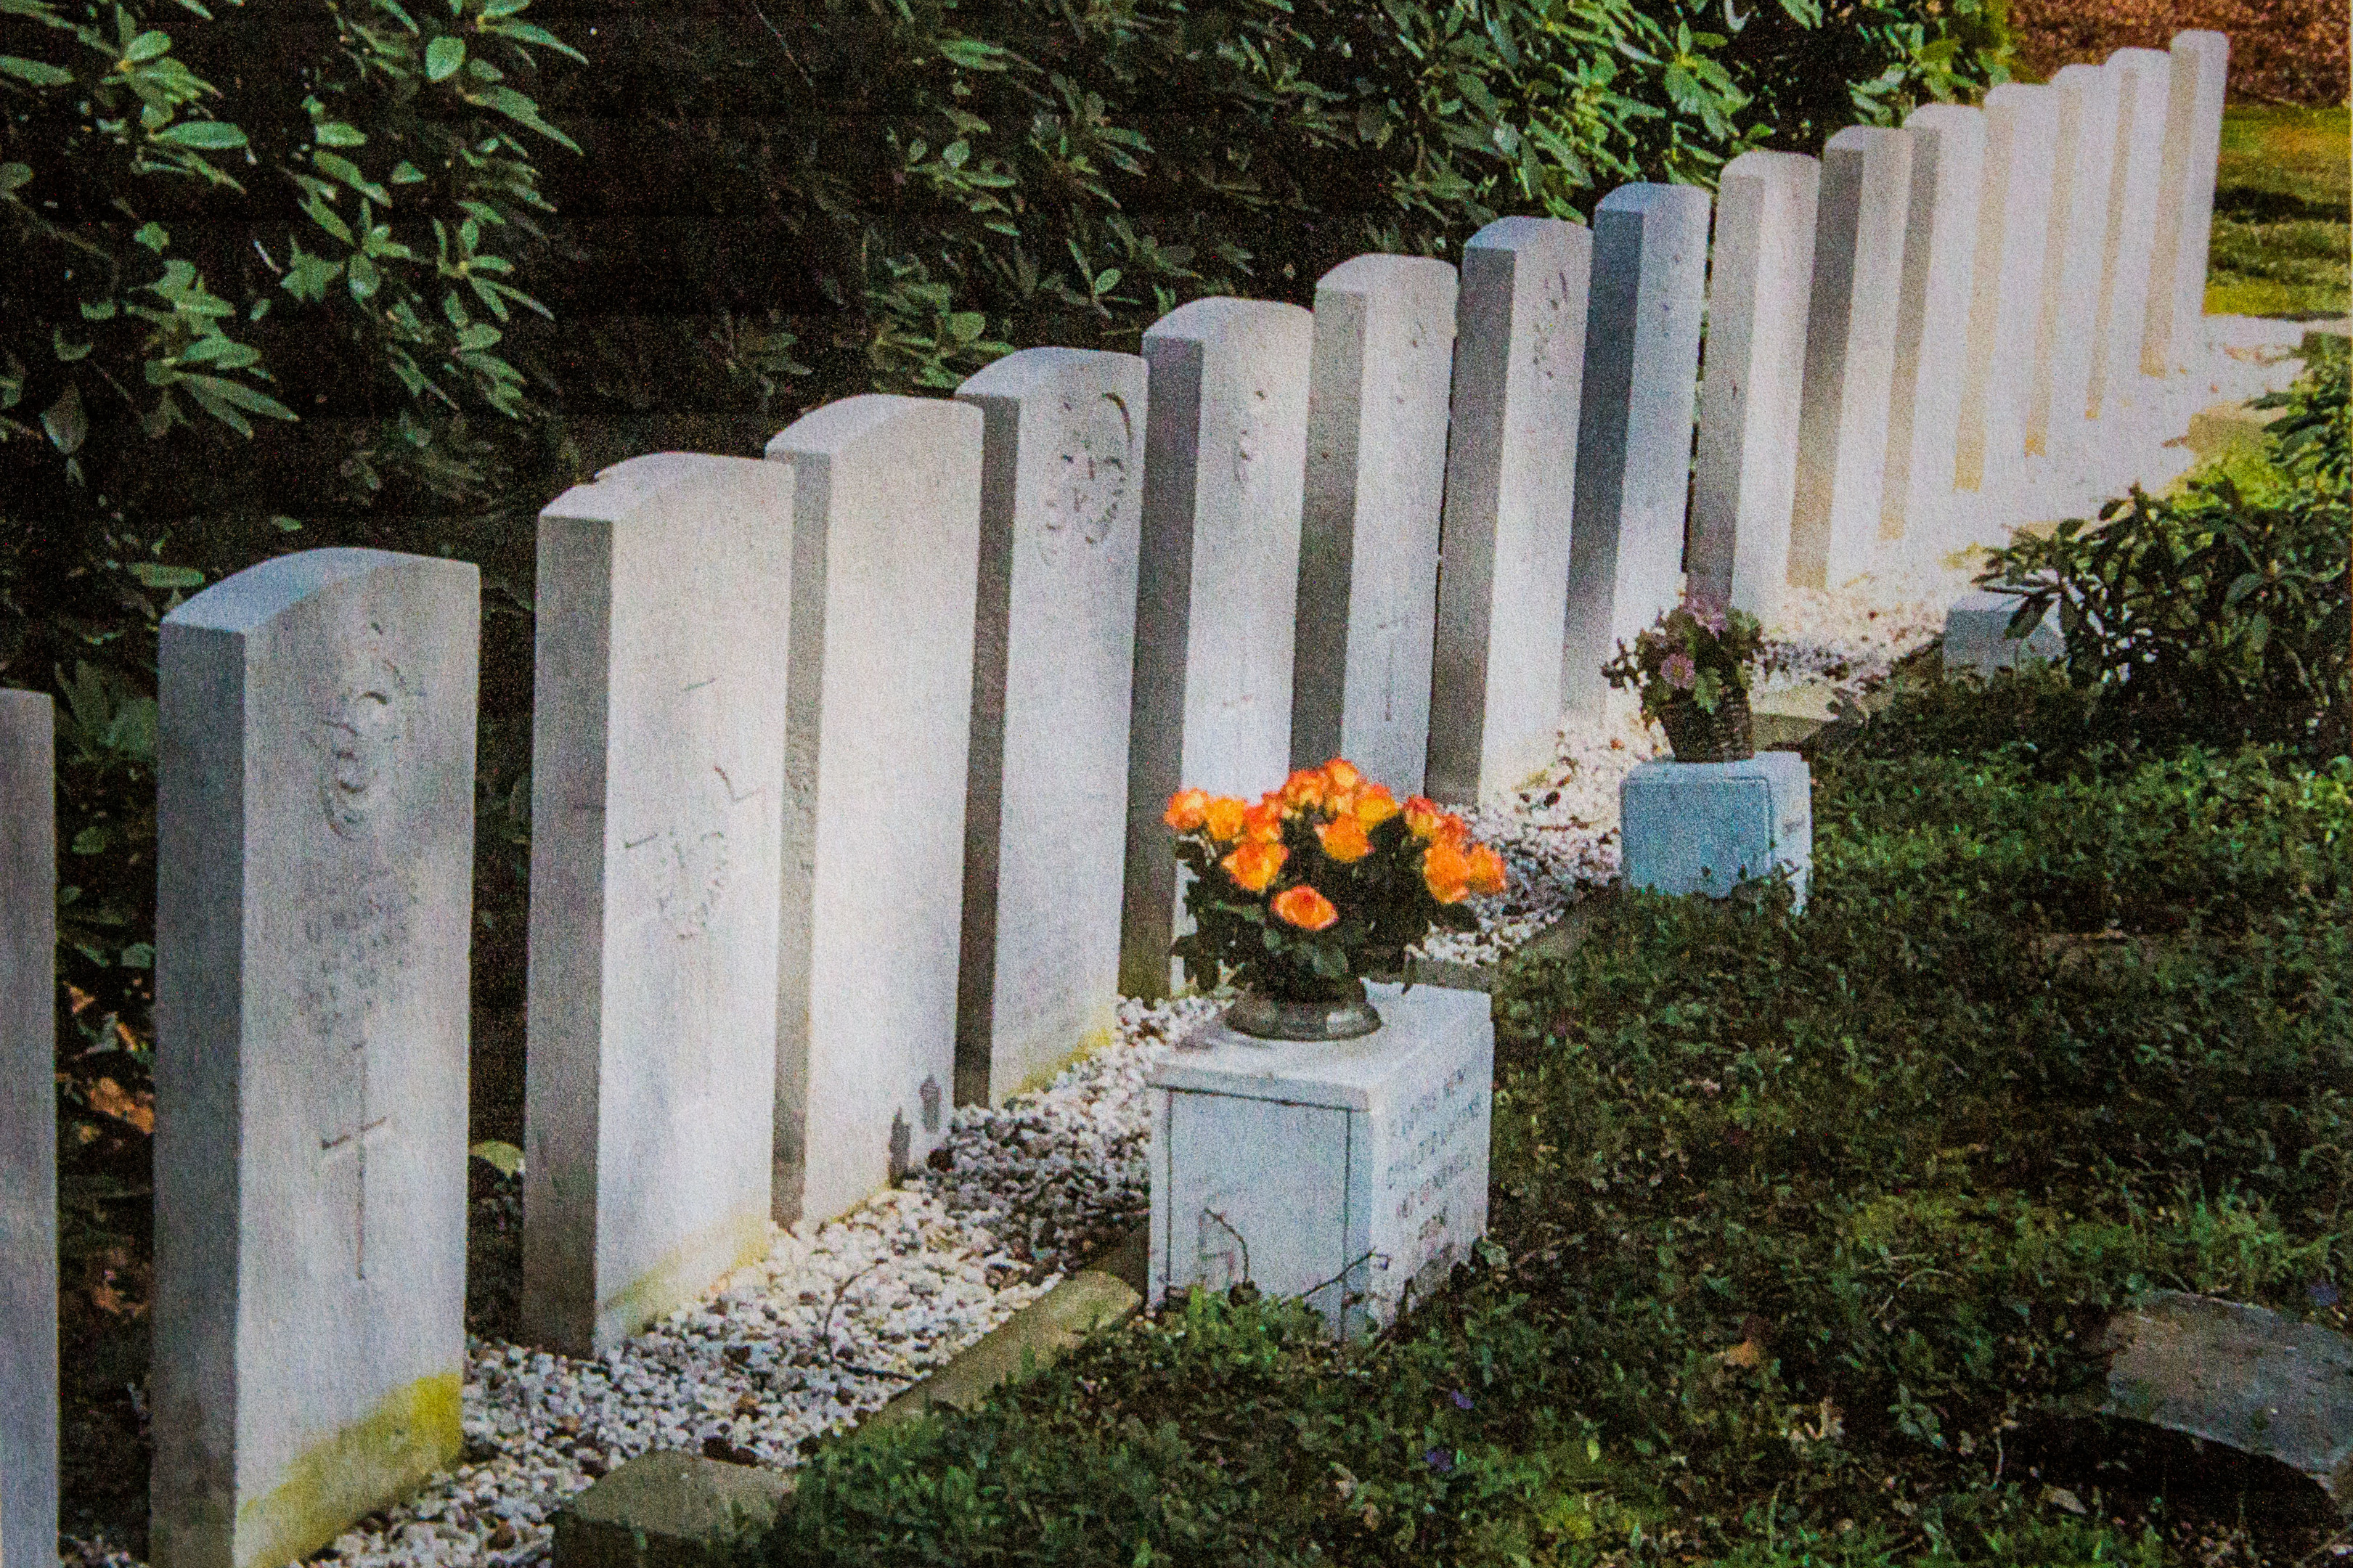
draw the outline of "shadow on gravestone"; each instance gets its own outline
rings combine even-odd
[[[47,1566],[57,1553],[58,1420],[54,973],[57,875],[53,708],[45,694],[0,689],[0,1561]]]
[[[773,1082],[785,711],[784,645],[794,490],[790,466],[737,458],[670,453],[630,458],[557,498],[540,516],[538,546],[522,1324],[532,1342],[585,1356],[611,1347],[768,1249],[773,1100],[741,1086]]]
[[[480,600],[473,565],[370,550],[332,549],[288,554],[226,579],[173,611],[162,626],[156,977],[153,1559],[158,1568],[279,1568],[413,1489],[459,1453],[467,1173],[467,1039]]]

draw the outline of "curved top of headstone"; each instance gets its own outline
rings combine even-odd
[[[1866,153],[1876,147],[1894,142],[1908,142],[1909,133],[1906,130],[1894,127],[1853,125],[1842,129],[1831,136],[1825,144],[1825,152],[1853,150]]]
[[[1556,218],[1520,215],[1500,217],[1484,226],[1466,242],[1465,248],[1523,250],[1535,246],[1566,243],[1572,233],[1587,232],[1585,226]]]
[[[1933,102],[1915,108],[1905,118],[1905,128],[1916,132],[1924,130],[1932,131],[1941,135],[1957,132],[1966,134],[1973,133],[1981,138],[1983,133],[1983,110],[1978,107],[1957,104]]]
[[[1022,350],[998,359],[969,377],[956,388],[955,396],[1005,397],[1018,398],[1068,386],[1075,382],[1089,385],[1141,376],[1145,371],[1138,356],[1113,352],[1055,346],[1043,346]]]
[[[2158,68],[2170,71],[2172,58],[2168,51],[2143,47],[2124,47],[2112,52],[2105,64],[2110,67],[2134,68]]]
[[[1988,111],[2016,117],[2022,122],[2038,124],[2047,120],[2055,130],[2060,106],[2060,96],[2057,89],[2049,85],[2007,82],[1993,87],[1986,95],[1985,107]]]
[[[164,626],[244,634],[255,631],[291,607],[340,583],[367,577],[382,570],[426,565],[475,574],[475,565],[452,560],[358,547],[327,547],[281,555],[237,573],[188,599],[164,617]]]
[[[842,456],[869,439],[901,439],[923,434],[926,423],[945,434],[962,430],[974,442],[979,439],[980,411],[950,399],[917,397],[888,394],[864,394],[838,400],[806,414],[769,440],[764,451],[767,459],[786,459],[799,456],[817,458]]]
[[[1440,258],[1385,253],[1367,253],[1350,258],[1331,268],[1317,280],[1318,292],[1327,289],[1346,291],[1451,285],[1456,274],[1453,265]]]
[[[2063,88],[2078,85],[2093,87],[2102,84],[2113,85],[2113,77],[2101,66],[2078,62],[2063,67],[2052,77],[2050,86]]]
[[[1819,174],[1819,160],[1808,154],[1762,149],[1754,149],[1736,155],[1725,165],[1719,183],[1742,174],[1752,174],[1767,180],[1802,178]]]
[[[2171,37],[2170,47],[2174,50],[2217,51],[2227,58],[2231,40],[2227,34],[2219,31],[2200,29],[2179,31]]]
[[[1147,344],[1156,339],[1177,339],[1206,342],[1227,338],[1270,333],[1296,336],[1299,352],[1306,353],[1312,337],[1312,312],[1299,306],[1280,302],[1245,300],[1219,296],[1188,301],[1158,320],[1143,334]]]
[[[1704,215],[1708,211],[1709,198],[1705,191],[1693,185],[1644,183],[1634,183],[1620,185],[1602,199],[1596,208],[1596,214],[1617,213],[1645,215],[1654,212],[1670,213],[1681,209]]]
[[[674,486],[723,475],[778,486],[788,501],[792,474],[789,458],[768,461],[738,457],[678,452],[662,452],[634,457],[599,470],[591,481],[568,488],[542,510],[543,517],[618,523],[634,517],[640,509]]]

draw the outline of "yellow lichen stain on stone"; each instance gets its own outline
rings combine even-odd
[[[765,1210],[745,1210],[707,1228],[670,1250],[651,1268],[598,1303],[594,1341],[600,1351],[635,1333],[675,1308],[701,1299],[717,1277],[765,1258],[771,1244]]]
[[[1117,1030],[1110,1009],[1103,1009],[1101,1023],[1084,1032],[1076,1045],[1067,1053],[1031,1072],[1008,1090],[995,1097],[999,1107],[1015,1097],[1047,1088],[1065,1069],[1097,1054],[1113,1043]]]
[[[232,1560],[235,1568],[276,1568],[301,1560],[334,1539],[353,1521],[401,1498],[459,1456],[462,1451],[460,1373],[454,1371],[424,1377],[392,1393],[364,1417],[307,1448],[289,1467],[276,1488],[242,1504],[237,1510]]]

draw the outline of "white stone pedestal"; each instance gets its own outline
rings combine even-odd
[[[1476,992],[1376,984],[1368,987],[1384,1026],[1357,1040],[1314,1043],[1260,1041],[1215,1024],[1174,1053],[1153,1076],[1149,1298],[1154,1303],[1197,1284],[1217,1290],[1247,1279],[1266,1295],[1304,1296],[1339,1335],[1387,1321],[1435,1290],[1485,1229],[1493,1045],[1489,996]]]
[[[1942,668],[1947,675],[1967,668],[1989,679],[1998,668],[2017,668],[2036,660],[2057,662],[2065,657],[2065,641],[2054,616],[2048,612],[2022,638],[2010,635],[2009,623],[2020,605],[2017,596],[1978,589],[1962,596],[1950,607],[1941,648]]]
[[[1654,762],[1638,765],[1620,785],[1623,875],[1626,887],[1675,894],[1725,895],[1741,880],[1768,877],[1778,868],[1789,871],[1799,910],[1804,907],[1810,875],[1810,775],[1804,760],[1793,752],[1766,752],[1741,762],[1715,763]]]

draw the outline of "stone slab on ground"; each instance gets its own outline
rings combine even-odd
[[[767,1251],[774,1104],[740,1086],[774,1079],[785,706],[784,626],[788,605],[795,478],[788,464],[670,452],[628,459],[559,497],[541,513],[538,539],[522,1310],[524,1337],[579,1355],[602,1352]]]
[[[1294,631],[1312,333],[1311,313],[1293,305],[1219,298],[1191,301],[1160,320],[1143,337],[1149,380],[1123,905],[1121,992],[1151,999],[1170,994],[1178,891],[1177,868],[1163,816],[1169,795],[1187,784],[1251,799],[1283,778],[1289,764]]]
[[[1144,1296],[1133,1284],[1108,1272],[1087,1268],[1071,1276],[918,1385],[898,1395],[859,1426],[860,1435],[917,1419],[936,1405],[965,1411],[976,1408],[992,1390],[1051,1363],[1093,1333],[1124,1322],[1139,1310]]]
[[[58,1425],[54,973],[57,879],[53,706],[46,694],[0,689],[0,1347],[6,1347],[0,1363],[0,1561],[48,1567],[57,1554]]]
[[[472,925],[479,577],[472,564],[370,550],[325,549],[284,555],[219,582],[171,612],[161,627],[157,858],[153,1552],[157,1568],[273,1568],[323,1546],[349,1524],[421,1485],[459,1453],[467,1189],[469,942]]]
[[[2353,1339],[2263,1309],[2200,1295],[2167,1291],[2111,1320],[2104,1336],[2111,1354],[2101,1413],[2143,1422],[2284,1463],[2316,1481],[2342,1511],[2353,1511]]]
[[[955,1098],[958,1103],[997,1103],[1045,1079],[1069,1058],[1109,1040],[1116,1005],[1146,387],[1146,366],[1134,355],[1041,347],[1007,355],[964,383],[955,395],[984,414],[982,518],[965,832]]]
[[[1293,660],[1291,762],[1302,768],[1344,755],[1403,795],[1421,793],[1429,738],[1429,706],[1457,300],[1456,268],[1435,258],[1372,254],[1345,261],[1319,279],[1315,298],[1295,623],[1317,634],[1298,638]]]
[[[1793,885],[1797,907],[1802,910],[1810,874],[1811,826],[1810,771],[1802,756],[1788,752],[1767,752],[1740,762],[1698,763],[1654,761],[1636,767],[1621,784],[1621,828],[1626,887],[1676,895],[1725,896],[1742,881],[1787,872]]]
[[[1880,536],[1911,182],[1909,132],[1887,127],[1850,126],[1832,136],[1824,149],[1803,355],[1804,367],[1787,581],[1810,588],[1838,587],[1871,569]]]
[[[1725,165],[1719,182],[1687,554],[1688,586],[1693,595],[1734,605],[1769,625],[1779,616],[1788,575],[1790,531],[1799,466],[1799,416],[1807,351],[1807,312],[1814,268],[1820,163],[1802,154],[1758,150],[1739,154]]]
[[[1968,669],[1988,678],[1999,668],[2016,668],[2032,660],[2057,661],[2065,658],[2065,641],[2053,614],[2049,612],[2023,637],[2012,637],[2008,626],[2021,602],[2016,596],[1981,589],[1973,591],[1957,599],[1948,613],[1941,650],[1942,667],[1947,674]]]
[[[867,394],[824,405],[770,439],[765,455],[794,465],[794,547],[786,661],[783,896],[779,939],[774,1209],[779,1223],[834,1218],[921,1162],[940,1139],[953,1090],[981,496],[982,412],[965,403]]]
[[[1152,1077],[1150,1300],[1198,1285],[1214,1290],[1248,1281],[1266,1294],[1303,1297],[1338,1335],[1386,1321],[1436,1289],[1485,1229],[1493,1045],[1490,999],[1482,992],[1369,985],[1384,1024],[1371,1035],[1339,1042],[1263,1041],[1216,1024],[1179,1044]]]
[[[1690,185],[1629,184],[1613,190],[1595,209],[1561,678],[1562,707],[1577,715],[1599,715],[1609,692],[1600,672],[1621,639],[1629,644],[1679,596],[1704,293],[1710,205],[1706,193]]]
[[[1591,253],[1591,233],[1579,224],[1514,216],[1485,226],[1465,244],[1461,261],[1424,792],[1448,804],[1472,805],[1509,788],[1549,760],[1561,710],[1557,652],[1562,637]]]
[[[788,1472],[728,1462],[683,1452],[652,1452],[628,1460],[571,1500],[554,1517],[553,1560],[557,1568],[726,1568],[744,1543],[770,1529],[793,1495],[794,1479]]]

